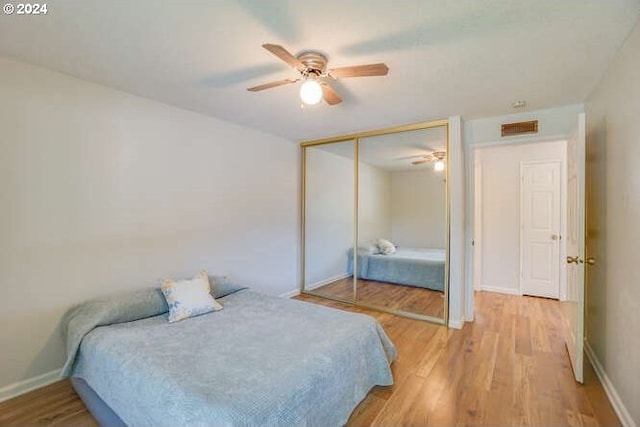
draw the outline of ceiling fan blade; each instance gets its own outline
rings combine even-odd
[[[334,78],[354,77],[375,76],[383,76],[388,74],[389,68],[383,63],[378,63],[376,64],[371,64],[355,66],[338,67],[328,71],[328,75]]]
[[[330,86],[326,83],[321,83],[321,86],[324,100],[330,105],[335,105],[342,102],[342,100],[337,94],[331,86]]]
[[[431,155],[432,157],[437,160],[444,160],[446,157],[446,151],[442,150],[441,150],[431,153]]]
[[[396,161],[402,161],[420,158],[427,158],[431,155],[429,154],[420,154],[418,155],[414,155],[401,157],[397,157],[392,160]]]
[[[419,160],[411,162],[412,165],[418,165],[430,162],[430,160],[426,159],[422,159],[424,160]]]
[[[280,86],[297,82],[300,79],[282,79],[284,80],[280,80],[260,85],[248,88],[247,90],[250,91],[255,92],[264,90]]]
[[[270,52],[292,67],[300,71],[304,71],[305,67],[300,61],[287,50],[283,47],[279,45],[273,44],[264,44],[261,46]]]

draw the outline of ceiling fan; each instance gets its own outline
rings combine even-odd
[[[296,57],[283,47],[275,44],[264,44],[261,46],[299,72],[299,77],[279,80],[249,88],[246,90],[254,92],[303,81],[300,90],[300,96],[303,103],[310,105],[317,104],[323,98],[330,105],[335,105],[343,101],[329,84],[328,80],[349,77],[383,76],[388,74],[388,67],[383,63],[341,67],[327,69],[327,57],[317,52],[303,52]]]
[[[434,163],[434,170],[439,171],[444,170],[445,165],[446,151],[434,151],[428,154],[416,156],[420,159],[412,161],[412,165],[418,165],[426,163]]]

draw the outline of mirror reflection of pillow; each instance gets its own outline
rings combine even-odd
[[[393,243],[388,240],[384,239],[378,239],[377,244],[381,254],[387,255],[392,254],[396,252],[396,247]]]

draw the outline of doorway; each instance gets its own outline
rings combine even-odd
[[[560,260],[566,256],[565,242],[561,237],[565,235],[566,219],[566,173],[567,141],[512,143],[477,147],[474,151],[474,233],[473,237],[474,251],[473,281],[475,289],[517,295],[531,295],[562,299],[566,293],[566,271],[560,267]]]

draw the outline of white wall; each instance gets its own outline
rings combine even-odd
[[[481,238],[476,239],[475,245],[482,252],[480,268],[481,283],[479,288],[503,292],[519,294],[520,270],[520,165],[522,161],[551,160],[561,160],[563,171],[566,167],[566,141],[547,142],[488,147],[475,150],[476,160],[481,164],[481,198],[480,205],[482,222],[479,226]],[[561,195],[561,203],[565,203],[564,190]]]
[[[11,60],[0,58],[0,239],[0,343],[0,388],[61,367],[64,353],[58,327],[62,314],[74,304],[93,297],[157,284],[161,277],[187,277],[204,268],[273,295],[296,288],[297,269],[298,221],[297,145],[285,140]]]
[[[609,69],[586,101],[587,139],[587,154],[588,242],[587,255],[596,258],[596,264],[588,269],[586,325],[588,346],[594,353],[598,370],[603,377],[605,386],[624,425],[640,425],[640,312],[640,263],[638,259],[640,204],[640,121],[638,116],[640,112],[640,24],[637,24],[611,64]]]
[[[396,244],[402,247],[425,248],[446,248],[447,227],[446,220],[446,172],[436,172],[430,168],[407,171],[396,171],[391,174],[391,240]]]
[[[354,160],[323,150],[323,146],[306,148],[306,180],[305,255],[305,286],[309,289],[346,274],[348,249],[353,246],[354,230]]]
[[[359,246],[363,247],[367,247],[374,244],[380,238],[384,238],[389,239],[392,233],[391,228],[391,206],[392,200],[391,173],[381,168],[370,165],[360,162],[358,169],[359,177],[358,181],[359,185],[358,192],[359,201],[358,206],[358,215],[359,219],[358,228],[358,234]]]
[[[465,319],[470,319],[466,316],[465,267],[466,258],[465,247],[466,226],[465,221],[465,203],[466,197],[465,178],[466,174],[465,165],[465,155],[462,137],[462,121],[460,116],[449,117],[449,135],[448,158],[447,162],[449,186],[449,219],[450,223],[449,238],[449,325],[456,328],[461,328]]]

